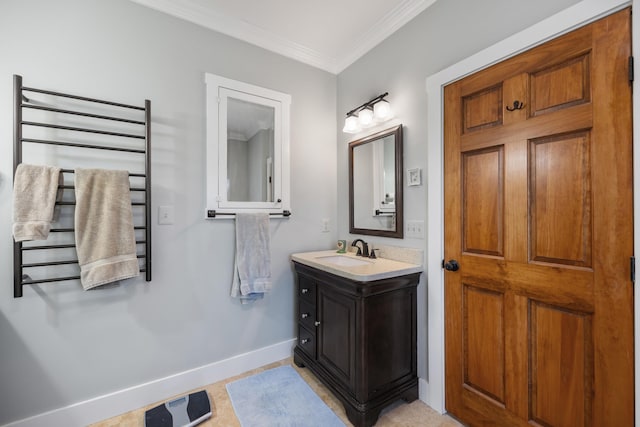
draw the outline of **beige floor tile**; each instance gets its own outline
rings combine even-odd
[[[291,364],[301,376],[319,396],[337,415],[347,426],[351,426],[342,405],[328,389],[307,369],[296,367],[291,357],[245,373],[241,375],[229,378],[204,387],[209,395],[213,411],[212,418],[201,424],[202,427],[240,427],[225,387],[227,383],[276,367]],[[417,400],[409,404],[400,401],[384,409],[375,427],[457,427],[462,426],[451,418],[439,414],[421,401]],[[89,427],[144,427],[144,412],[162,402],[157,402],[147,406],[94,424]],[[202,389],[185,391],[185,394]],[[165,400],[171,400],[171,395]]]

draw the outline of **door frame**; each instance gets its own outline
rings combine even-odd
[[[441,264],[444,254],[444,201],[443,110],[443,100],[444,86],[563,34],[629,6],[640,8],[640,0],[582,0],[574,5],[447,68],[426,78],[426,87],[428,108],[427,125],[427,204],[428,208],[427,217],[426,267],[427,275],[427,347],[428,355],[427,380],[421,380],[420,399],[441,413],[445,413],[444,392],[445,387],[444,326],[444,275]],[[633,140],[633,158],[634,224],[640,224],[640,172],[640,148],[640,137]],[[640,303],[634,306],[634,323],[635,371],[640,373]],[[633,135],[640,135],[640,90],[636,89],[633,94]],[[635,404],[636,424],[640,425],[640,375],[635,376]],[[632,54],[640,59],[640,30],[632,32]],[[634,253],[640,253],[640,227],[634,227]],[[632,14],[632,28],[640,28],[640,13]]]

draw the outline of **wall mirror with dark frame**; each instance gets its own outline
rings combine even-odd
[[[398,238],[403,238],[403,153],[402,124],[398,126],[375,133],[349,143],[349,232],[353,234],[371,235]]]

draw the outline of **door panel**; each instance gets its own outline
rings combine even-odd
[[[459,260],[460,270],[445,272],[446,409],[468,425],[633,426],[633,291],[629,276],[629,258],[632,254],[631,88],[627,80],[630,49],[630,10],[626,9],[445,87],[444,147],[445,163],[445,258]]]
[[[530,207],[531,211],[529,215],[531,232],[530,247],[531,260],[538,261],[587,267],[591,267],[591,232],[592,228],[591,206],[590,146],[588,132],[580,132],[576,134],[569,134],[532,140],[530,144]]]
[[[463,153],[463,187],[463,203],[464,251],[469,252],[499,256],[503,256],[503,207],[504,199],[502,182],[504,173],[502,147],[498,147],[478,152]]]
[[[532,301],[531,306],[531,380],[531,399],[532,419],[542,425],[560,426],[591,425],[592,375],[593,368],[592,363],[593,359],[591,327],[591,315],[567,311],[563,309]]]
[[[469,132],[495,126],[501,125],[503,116],[502,107],[502,85],[488,88],[476,93],[467,96],[463,98],[464,124],[463,128],[465,132]]]
[[[576,58],[572,58],[540,70],[531,74],[531,115],[535,116],[546,113],[558,111],[563,108],[568,108],[583,103],[589,103],[591,94],[589,74],[590,68],[590,54],[588,53]]]
[[[504,334],[503,311],[504,301],[502,293],[489,291],[477,287],[464,285],[464,316],[463,331],[465,367],[464,376],[465,385],[498,402],[504,403]]]

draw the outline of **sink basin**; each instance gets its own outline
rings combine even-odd
[[[352,254],[344,254],[340,255],[336,254],[335,250],[318,251],[292,254],[291,259],[295,262],[349,279],[361,282],[372,281],[395,277],[424,271],[422,265],[407,263],[379,257],[375,259],[370,259],[356,256]]]
[[[355,266],[361,266],[371,264],[372,262],[360,259],[344,256],[335,255],[331,256],[327,256],[317,257],[317,260],[340,266],[350,267]]]

